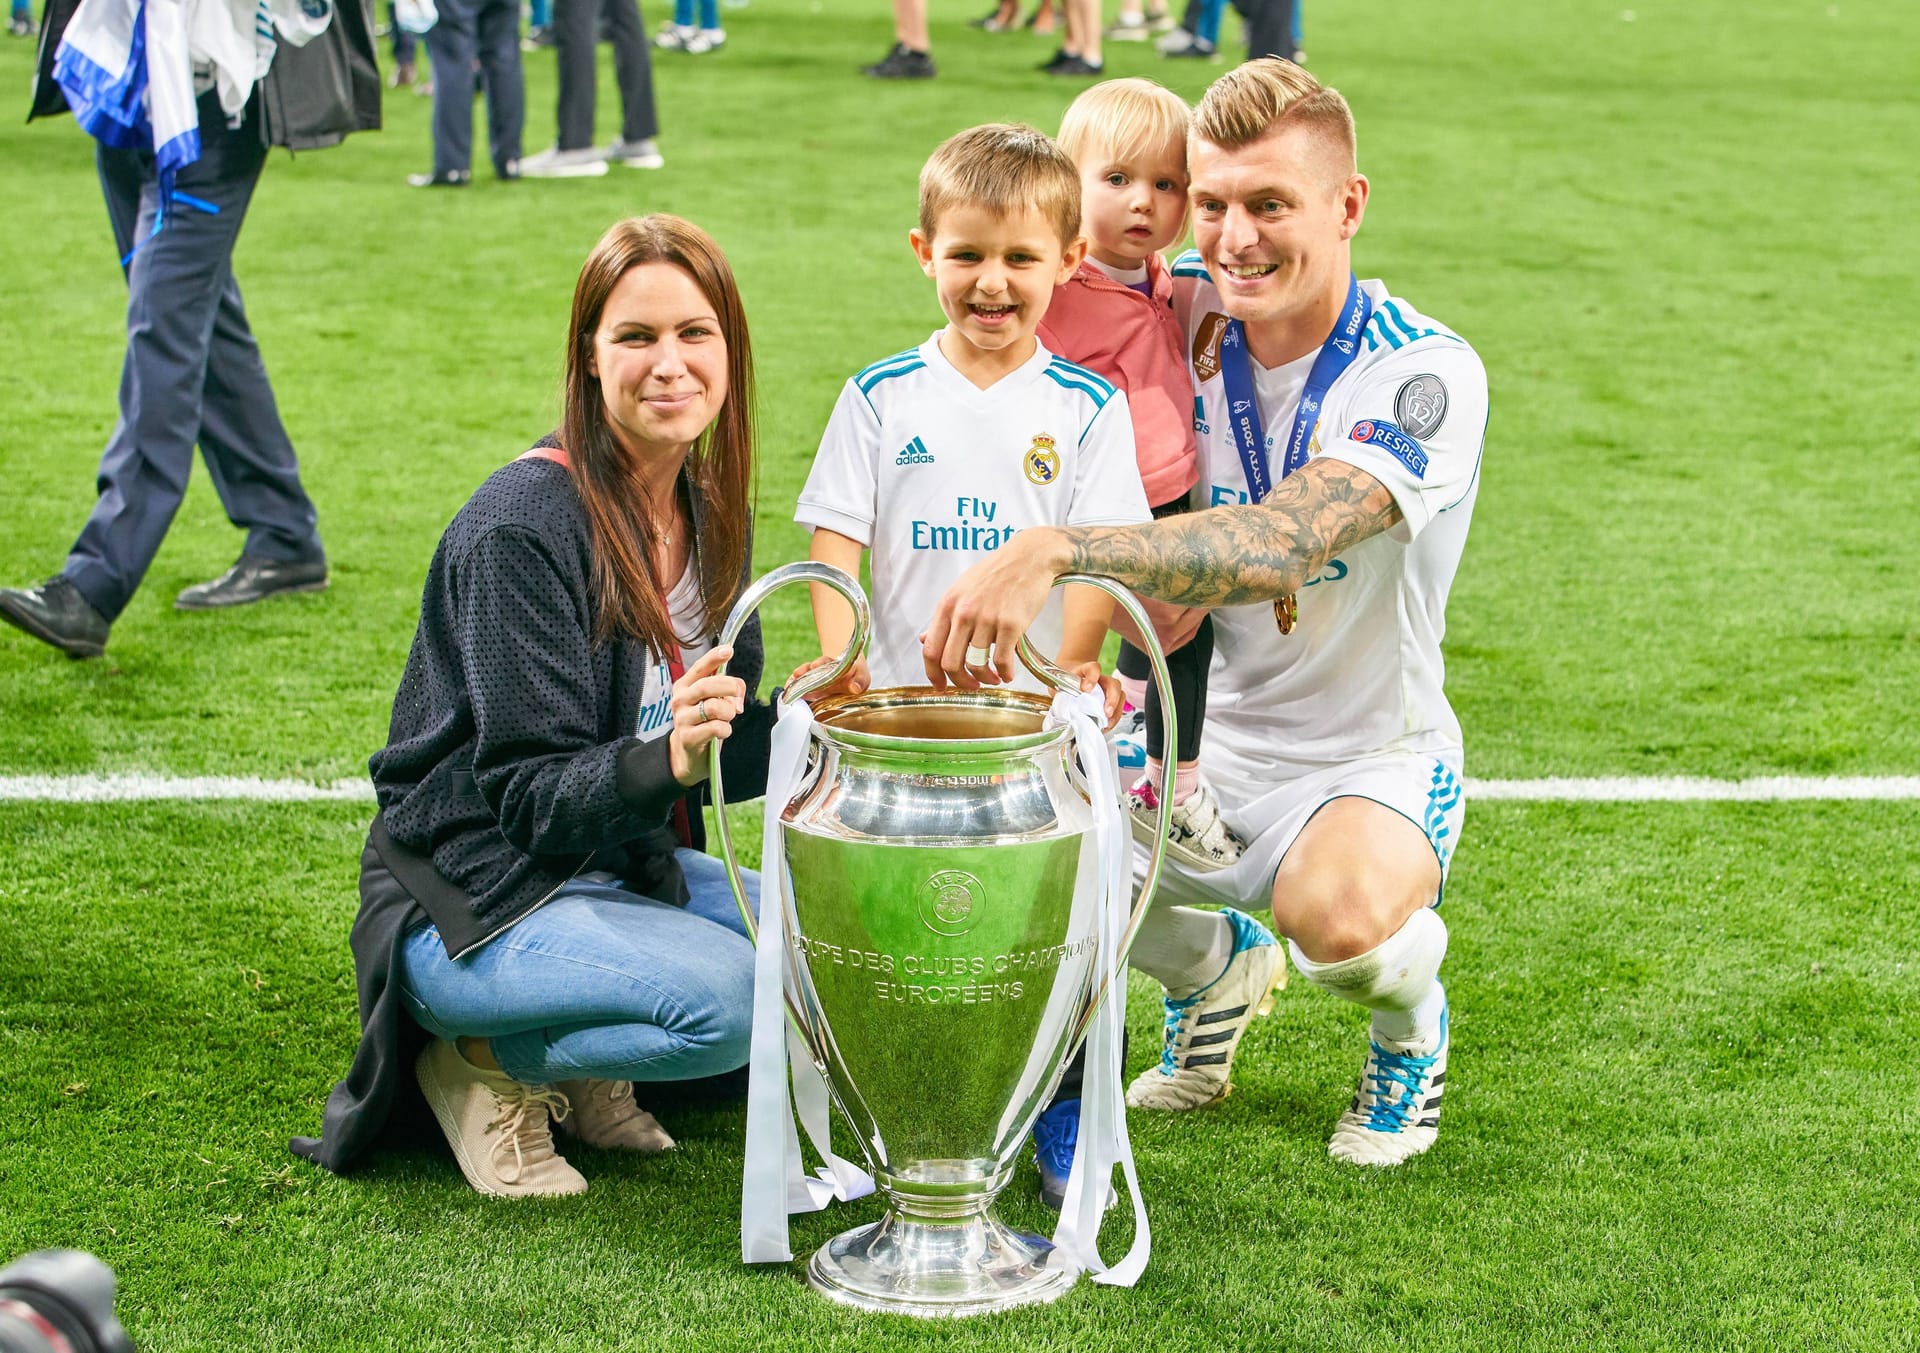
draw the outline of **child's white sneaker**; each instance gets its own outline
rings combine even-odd
[[[1238,863],[1245,846],[1224,823],[1210,788],[1203,781],[1186,800],[1172,806],[1166,852],[1196,872],[1214,872]],[[1151,776],[1144,776],[1123,795],[1123,804],[1131,817],[1135,839],[1151,848],[1158,830],[1160,803],[1158,788]]]

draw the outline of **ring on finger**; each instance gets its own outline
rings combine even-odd
[[[710,721],[710,716],[707,709],[707,700],[703,698],[696,704],[696,710],[698,721],[702,723]]]
[[[970,666],[987,666],[990,661],[990,650],[987,646],[971,645],[966,650],[966,663]]]

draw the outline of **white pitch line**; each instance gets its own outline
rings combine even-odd
[[[227,800],[275,802],[328,801],[373,801],[372,783],[364,779],[341,780],[325,785],[296,780],[270,780],[257,777],[176,777],[149,774],[65,775],[0,776],[0,801],[41,801],[86,803],[170,800],[208,801]]]
[[[1626,777],[1467,781],[1468,800],[1625,802],[1842,800],[1920,800],[1920,777],[1805,777],[1773,776],[1736,780],[1689,777]]]
[[[1845,800],[1920,800],[1920,777],[1798,777],[1776,776],[1731,780],[1691,777],[1629,777],[1467,781],[1468,800],[1627,802]],[[254,777],[175,777],[146,774],[0,776],[0,801],[91,803],[141,801],[372,801],[371,783],[359,778],[320,784],[298,780],[271,780]]]

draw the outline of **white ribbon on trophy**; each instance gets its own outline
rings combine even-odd
[[[1107,1285],[1132,1286],[1144,1270],[1150,1255],[1150,1230],[1126,1127],[1120,1045],[1125,1015],[1125,973],[1116,962],[1116,951],[1128,925],[1133,867],[1131,839],[1121,805],[1115,764],[1100,729],[1104,712],[1100,690],[1055,695],[1050,721],[1072,725],[1076,758],[1091,799],[1094,844],[1099,860],[1096,935],[1098,966],[1093,981],[1106,992],[1087,1033],[1076,1151],[1054,1237],[1055,1254]],[[1134,1209],[1135,1232],[1131,1249],[1111,1267],[1100,1259],[1097,1242],[1116,1165],[1121,1169]]]
[[[786,1018],[787,919],[791,890],[780,820],[782,806],[792,801],[805,772],[813,717],[804,700],[784,704],[773,732],[766,789],[750,1057],[750,1074],[741,1220],[742,1258],[747,1264],[792,1260],[787,1220],[790,1213],[820,1210],[836,1198],[843,1201],[869,1195],[876,1187],[870,1174],[830,1150],[828,1089],[806,1046]],[[807,1174],[795,1125],[796,1107],[801,1125],[824,1165]]]

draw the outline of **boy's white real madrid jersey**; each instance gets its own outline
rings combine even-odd
[[[1151,517],[1139,479],[1125,394],[1100,377],[1037,346],[1034,357],[984,391],[967,379],[940,353],[938,331],[919,347],[876,362],[845,383],[795,511],[797,522],[861,540],[871,551],[873,622],[868,662],[874,687],[925,684],[919,639],[940,597],[965,570],[1029,525],[1134,525]],[[1029,633],[1038,651],[1057,657],[1062,636],[1061,597],[1057,590]],[[1019,686],[1040,689],[1023,671]]]
[[[1310,441],[1310,458],[1332,457],[1362,470],[1389,487],[1404,519],[1391,530],[1361,542],[1333,560],[1298,593],[1298,622],[1290,635],[1280,635],[1270,603],[1217,610],[1203,762],[1211,779],[1244,790],[1336,763],[1391,752],[1437,752],[1461,747],[1461,730],[1442,690],[1445,603],[1467,538],[1488,415],[1487,377],[1479,358],[1464,340],[1371,280],[1360,283],[1374,307],[1355,358],[1328,391]],[[1250,502],[1246,477],[1233,435],[1219,357],[1228,317],[1197,253],[1188,251],[1174,265],[1175,309],[1184,326],[1195,391],[1195,423],[1201,463],[1197,507]],[[1279,478],[1284,447],[1317,350],[1282,368],[1251,367],[1273,480]]]

